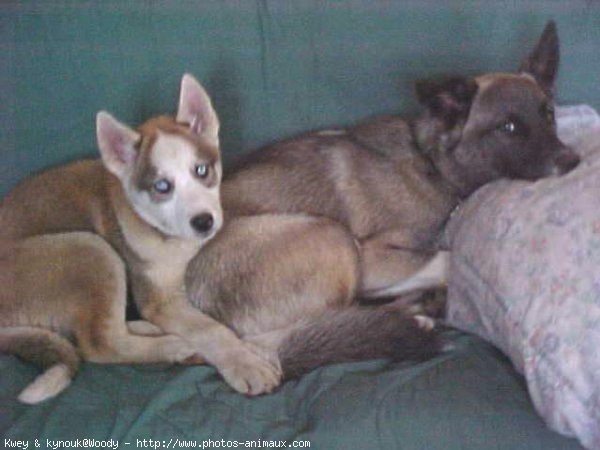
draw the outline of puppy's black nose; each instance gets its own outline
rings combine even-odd
[[[209,213],[202,213],[192,218],[190,222],[193,229],[200,233],[206,233],[212,229],[214,222],[213,216]]]
[[[566,174],[575,168],[580,162],[580,158],[574,151],[568,150],[559,154],[555,159],[555,164],[557,165],[560,175]]]

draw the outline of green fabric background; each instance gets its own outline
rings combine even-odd
[[[412,83],[415,79],[445,74],[474,74],[515,69],[524,55],[531,49],[548,19],[556,19],[563,47],[558,100],[563,103],[586,102],[600,108],[600,7],[598,1],[486,1],[262,0],[101,1],[4,1],[0,6],[0,45],[3,53],[0,68],[0,195],[29,173],[56,163],[96,153],[94,119],[96,112],[104,108],[132,126],[155,114],[175,111],[180,77],[188,70],[206,85],[221,117],[223,150],[226,158],[279,138],[317,127],[346,124],[371,114],[415,111]]]
[[[30,172],[84,155],[95,155],[94,115],[104,108],[132,126],[157,113],[175,112],[180,76],[188,70],[206,85],[221,117],[223,150],[226,159],[276,139],[313,128],[346,124],[370,114],[417,111],[411,86],[415,79],[446,74],[473,74],[514,69],[534,44],[548,19],[557,19],[563,54],[558,89],[560,103],[588,103],[600,108],[600,4],[596,1],[342,1],[302,0],[108,1],[1,2],[0,10],[0,195]],[[301,380],[287,383],[274,395],[251,399],[232,393],[211,368],[100,366],[85,364],[71,387],[55,400],[31,408],[17,403],[14,396],[37,374],[36,369],[12,357],[0,356],[0,438],[30,439],[111,438],[134,442],[136,438],[251,439],[307,439],[318,449],[578,449],[577,443],[549,431],[532,409],[523,381],[500,354],[478,339],[454,333],[457,350],[415,367],[377,361],[319,369]]]

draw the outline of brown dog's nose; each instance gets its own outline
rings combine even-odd
[[[580,162],[580,157],[576,153],[571,150],[566,150],[561,152],[558,156],[556,156],[554,161],[560,176],[567,173],[574,169]]]
[[[193,229],[199,233],[206,233],[212,229],[214,222],[213,216],[209,213],[202,213],[196,216],[191,219],[190,223]]]

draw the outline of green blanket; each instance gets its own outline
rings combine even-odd
[[[563,450],[580,448],[576,441],[562,437],[546,428],[529,401],[523,379],[514,371],[509,361],[490,346],[477,338],[453,332],[449,335],[456,348],[430,361],[416,365],[377,361],[333,366],[317,370],[297,381],[286,382],[275,394],[254,398],[247,398],[232,391],[219,377],[214,369],[207,367],[107,366],[86,364],[72,385],[56,399],[37,406],[22,406],[14,400],[19,391],[37,372],[33,368],[10,357],[0,357],[0,415],[3,419],[0,427],[5,439],[39,441],[45,446],[47,442],[83,439],[116,440],[122,448],[135,448],[137,441],[151,440],[166,444],[175,440],[197,442],[201,448],[203,441],[286,441],[288,445],[308,445],[315,449],[381,449],[450,450],[454,449]]]

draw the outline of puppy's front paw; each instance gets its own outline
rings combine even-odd
[[[282,373],[276,355],[272,355],[256,346],[245,343],[229,353],[217,367],[222,376],[232,388],[241,393],[252,396],[268,393],[272,392],[281,382]]]
[[[278,373],[279,377],[282,377],[282,371],[280,361],[277,353],[273,351],[268,351],[265,347],[260,345],[256,343],[245,340],[243,345],[252,352],[269,362],[275,367]]]

